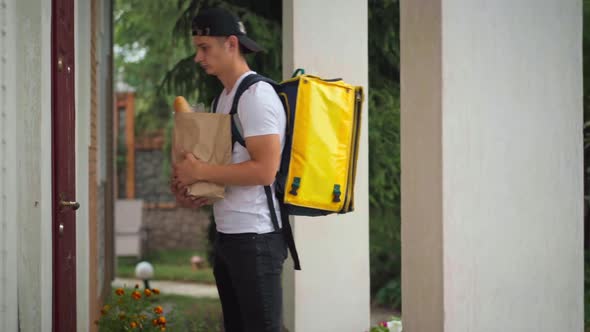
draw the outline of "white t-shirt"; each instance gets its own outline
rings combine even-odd
[[[274,231],[264,187],[260,186],[226,186],[225,198],[214,203],[214,214],[218,232],[231,234],[242,233],[255,233],[262,234]],[[281,102],[272,86],[265,82],[258,82],[249,87],[242,95],[239,101],[237,111],[243,131],[243,138],[262,135],[279,134],[281,143],[281,152],[284,146],[284,138],[286,127],[286,116]],[[237,88],[243,79],[248,75],[256,72],[250,71],[241,76],[234,85],[230,92],[224,90],[219,97],[217,105],[217,113],[229,114]],[[247,149],[237,142],[233,146],[232,160],[234,164],[244,162],[251,159]],[[274,193],[275,189],[272,184],[273,196],[276,213],[280,226],[282,225],[279,210],[279,205]]]

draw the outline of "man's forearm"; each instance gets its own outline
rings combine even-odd
[[[209,164],[204,167],[201,180],[226,185],[245,186],[264,185],[268,185],[273,184],[276,172],[271,171],[268,167],[257,161],[250,160],[241,163],[226,165],[211,165]]]

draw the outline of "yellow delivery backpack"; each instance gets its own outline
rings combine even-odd
[[[306,74],[300,69],[295,72],[294,77],[279,84],[261,75],[253,74],[245,77],[237,88],[230,113],[232,117],[232,140],[245,146],[237,111],[240,96],[254,83],[265,81],[272,85],[282,101],[287,118],[287,130],[280,168],[277,174],[275,183],[282,219],[288,221],[288,215],[311,216],[318,216],[336,213],[346,213],[354,210],[354,191],[361,122],[361,108],[364,98],[362,87],[350,85],[339,79],[328,80]],[[265,188],[275,229],[279,230],[274,213],[271,187]],[[293,247],[292,254],[297,269],[299,264],[294,253],[294,244],[290,243]],[[285,223],[287,233],[291,232],[289,225]],[[217,105],[216,99],[213,104],[214,111]]]
[[[288,125],[287,134],[288,140],[285,147],[279,173],[277,177],[277,191],[284,204],[288,214],[293,215],[315,216],[333,213],[344,213],[352,211],[354,207],[354,190],[361,121],[361,108],[364,96],[362,88],[350,85],[340,80],[327,80],[307,75],[301,75],[280,84],[279,94],[287,112]]]

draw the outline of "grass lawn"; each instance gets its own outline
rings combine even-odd
[[[166,307],[171,306],[174,313],[171,317],[175,317],[176,323],[184,327],[182,328],[175,328],[179,325],[171,325],[169,330],[174,331],[201,332],[220,332],[222,324],[222,316],[221,305],[218,299],[204,298],[198,298],[176,295],[167,295],[163,294],[161,298],[161,303]]]
[[[151,253],[145,260],[149,262],[154,266],[155,280],[165,280],[188,281],[209,284],[215,284],[214,276],[210,267],[206,266],[199,270],[193,270],[190,263],[190,259],[194,254],[204,258],[206,255],[190,250],[168,250]],[[134,257],[118,257],[117,262],[117,277],[128,278],[135,278],[135,265],[140,261]]]

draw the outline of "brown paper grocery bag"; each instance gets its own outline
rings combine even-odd
[[[193,153],[199,160],[216,165],[228,165],[231,161],[231,119],[230,115],[212,113],[196,112],[175,112],[172,157],[173,163],[184,158],[182,151]],[[198,182],[189,187],[189,194],[196,197],[207,198],[211,203],[224,198],[225,186],[207,182]]]

